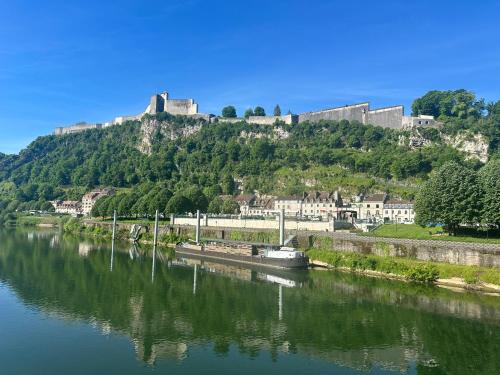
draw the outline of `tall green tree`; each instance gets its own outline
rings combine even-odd
[[[255,106],[254,112],[254,116],[266,116],[265,109],[263,107],[259,106],[257,106],[256,108]]]
[[[183,214],[189,212],[192,207],[192,202],[181,193],[177,193],[171,197],[167,204],[165,208],[165,213],[170,214]]]
[[[500,159],[495,159],[488,162],[479,172],[479,181],[484,192],[483,201],[482,222],[487,225],[493,225],[500,228]]]
[[[278,104],[274,107],[273,114],[275,116],[281,116],[282,113],[281,110],[280,106]]]
[[[222,117],[227,118],[236,118],[237,116],[236,110],[234,106],[227,106],[223,108],[222,113]]]
[[[249,108],[245,111],[244,116],[244,118],[247,119],[251,116],[254,116],[254,112],[253,109]]]
[[[424,183],[417,195],[415,203],[416,222],[423,226],[431,224],[444,224],[450,233],[455,234],[460,224],[472,224],[480,222],[481,214],[482,193],[477,178],[477,172],[455,162],[449,162],[444,165]]]

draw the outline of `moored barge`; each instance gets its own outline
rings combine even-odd
[[[301,251],[296,250],[295,248],[286,246],[270,247],[259,250],[256,245],[243,243],[210,241],[202,245],[185,242],[177,244],[176,249],[176,253],[181,254],[192,255],[217,260],[222,260],[245,264],[251,264],[276,268],[299,269],[306,269],[309,265],[309,258]]]

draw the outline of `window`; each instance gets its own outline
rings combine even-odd
[[[370,208],[370,204],[367,204],[367,208]]]
[[[404,213],[407,214],[407,210],[406,209]]]
[[[398,210],[398,215],[401,214],[401,210]]]
[[[376,204],[376,208],[379,208],[379,204]]]
[[[388,214],[388,210],[385,210],[385,214]]]

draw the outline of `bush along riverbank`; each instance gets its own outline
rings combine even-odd
[[[334,269],[347,270],[373,275],[402,279],[409,281],[443,285],[496,292],[500,292],[500,269],[490,268],[423,261],[407,258],[398,258],[328,250],[316,249],[310,249],[306,252],[312,263]]]
[[[63,227],[64,232],[76,235],[81,235],[97,237],[112,240],[112,229],[101,225],[84,225],[80,219],[72,218],[65,223]],[[158,244],[166,246],[167,245],[187,240],[184,236],[179,236],[175,234],[159,233],[158,240]],[[126,241],[130,240],[130,234],[127,229],[121,228],[118,224],[115,235],[115,239]],[[153,243],[153,232],[144,232],[140,234],[138,242],[141,243]]]

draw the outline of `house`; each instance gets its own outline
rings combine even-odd
[[[82,207],[81,202],[77,201],[55,201],[51,202],[54,208],[56,213],[64,214],[68,214],[75,217],[83,215],[82,214]]]
[[[270,216],[276,214],[274,207],[274,197],[270,196],[262,195],[262,196],[251,194],[243,194],[245,195],[240,195],[234,198],[240,207],[240,212],[242,216]]]
[[[384,205],[387,200],[387,194],[383,193],[384,194],[375,194],[364,198],[362,202],[361,201],[360,214],[359,219],[379,221],[383,220],[383,215]]]
[[[250,215],[250,209],[253,205],[255,201],[256,197],[254,194],[241,194],[243,195],[236,196],[234,199],[238,204],[240,207],[240,214],[244,216],[246,216]]]
[[[309,217],[320,217],[324,219],[327,219],[331,217],[335,218],[339,218],[339,209],[343,204],[342,199],[339,192],[322,192],[314,191],[309,193],[304,197],[302,207],[302,216]]]
[[[292,217],[302,217],[303,212],[302,211],[302,204],[305,194],[301,195],[280,196],[275,199],[274,203],[274,207],[275,211],[280,212],[278,211],[285,210],[285,216]]]
[[[97,190],[87,193],[82,197],[82,214],[89,217],[93,207],[97,201],[98,200],[103,197],[113,195],[114,193],[114,189],[106,188],[105,189]]]
[[[399,223],[415,223],[415,215],[413,207],[413,202],[409,200],[387,200],[384,204],[384,216],[383,214],[384,221],[389,221]]]

